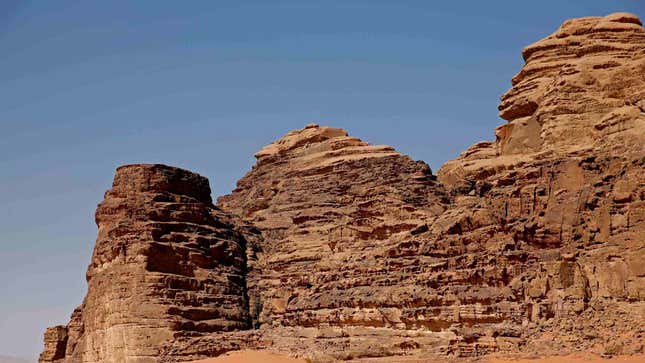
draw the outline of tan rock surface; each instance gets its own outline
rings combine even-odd
[[[454,334],[443,330],[451,324],[444,319],[451,319],[453,311],[445,312],[446,318],[433,316],[442,308],[436,304],[438,290],[427,286],[439,259],[418,254],[419,242],[411,240],[412,232],[430,226],[444,210],[447,196],[425,163],[414,161],[385,146],[373,146],[350,136],[342,129],[309,125],[303,129],[294,131],[257,153],[258,163],[240,182],[233,193],[217,200],[220,207],[247,220],[261,230],[264,239],[249,261],[248,281],[251,311],[255,326],[267,331],[274,348],[281,347],[306,355],[313,350],[337,357],[349,357],[353,355],[401,353],[419,344],[432,349],[444,349]]]
[[[485,363],[605,363],[609,362],[614,363],[640,363],[645,361],[645,356],[641,355],[623,356],[612,357],[611,360],[597,355],[585,353],[577,353],[568,355],[536,358],[488,358],[481,361]],[[288,363],[307,362],[303,359],[296,359],[285,356],[270,353],[262,351],[235,351],[216,358],[191,362],[194,363]],[[415,358],[405,358],[388,358],[387,362],[392,363],[435,363],[452,361],[449,359],[436,359],[432,360]],[[378,358],[368,358],[357,362],[371,363],[383,362],[383,360]]]
[[[591,17],[568,20],[553,34],[523,49],[524,66],[512,80],[513,87],[502,97],[499,107],[501,117],[509,121],[495,130],[496,141],[475,144],[457,159],[446,163],[438,174],[443,183],[451,183],[470,174],[482,175],[510,169],[527,162],[573,154],[594,154],[598,149],[608,154],[643,153],[642,137],[645,131],[645,30],[637,16],[625,13],[616,13],[603,17]]]
[[[644,342],[642,321],[645,317],[645,276],[641,270],[645,256],[645,226],[643,222],[645,170],[645,33],[639,19],[632,15],[623,13],[606,16],[568,20],[552,35],[524,49],[525,66],[513,79],[513,88],[502,97],[499,114],[510,122],[496,129],[497,141],[476,144],[458,158],[445,164],[438,173],[439,179],[455,198],[451,211],[482,209],[494,216],[497,237],[487,240],[487,245],[501,237],[510,242],[495,259],[497,264],[508,265],[506,259],[512,256],[521,262],[520,269],[508,274],[509,285],[526,310],[521,327],[526,345],[523,349],[548,354],[563,349],[590,349],[600,353],[642,352]],[[487,232],[475,229],[469,233],[477,235]]]
[[[645,143],[645,31],[635,15],[621,13],[566,21],[553,35],[523,49],[525,64],[500,104],[500,115],[509,122],[497,128],[495,141],[477,143],[439,170],[437,179],[423,162],[417,162],[387,146],[372,146],[337,128],[308,125],[259,150],[256,165],[239,182],[236,189],[212,206],[207,179],[180,169],[157,165],[134,165],[118,169],[114,185],[97,211],[98,240],[88,273],[88,295],[67,326],[47,329],[42,362],[167,362],[205,358],[240,349],[266,349],[316,361],[415,362],[449,359],[473,359],[490,353],[547,356],[585,350],[606,356],[643,354],[645,339]]]

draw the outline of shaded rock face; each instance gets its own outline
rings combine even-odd
[[[566,21],[554,34],[524,49],[525,64],[499,105],[500,115],[509,122],[495,129],[496,141],[477,143],[433,174],[425,163],[412,160],[389,147],[369,145],[340,129],[313,125],[293,131],[256,153],[257,163],[239,182],[236,189],[213,205],[207,180],[191,172],[161,165],[134,165],[118,168],[113,186],[97,209],[98,240],[88,272],[88,295],[66,326],[47,329],[41,362],[146,362],[191,360],[243,348],[270,349],[323,361],[330,359],[392,361],[405,356],[473,357],[494,352],[558,353],[583,349],[612,355],[643,352],[645,301],[645,32],[639,19],[628,13]]]
[[[228,216],[213,206],[207,179],[191,172],[161,165],[130,165],[118,168],[112,188],[106,194],[96,213],[96,222],[99,230],[95,249],[87,272],[88,292],[83,304],[75,311],[68,326],[51,328],[46,333],[46,351],[40,356],[40,361],[56,361],[64,358],[72,362],[156,362],[166,344],[187,335],[194,336],[249,327],[248,302],[244,277],[246,267],[245,240],[231,225]]]

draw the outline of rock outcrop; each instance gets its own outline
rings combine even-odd
[[[627,153],[642,152],[642,136],[645,132],[645,31],[640,20],[632,14],[618,13],[602,17],[593,17],[568,20],[552,35],[525,48],[522,53],[526,64],[512,80],[513,87],[503,96],[499,108],[501,117],[509,121],[495,130],[496,141],[476,143],[457,159],[446,163],[439,174],[444,183],[450,183],[474,174],[484,175],[502,169],[511,169],[522,163],[575,154],[609,153],[620,155]]]
[[[214,356],[230,350],[262,348],[319,360],[403,361],[405,357],[474,357],[494,352],[551,354],[586,349],[607,355],[642,353],[645,340],[645,136],[645,31],[638,17],[620,12],[608,16],[568,20],[556,33],[524,49],[525,64],[499,105],[500,116],[509,122],[495,129],[496,141],[477,143],[433,174],[425,163],[413,160],[390,147],[370,145],[337,128],[310,125],[290,133],[256,153],[257,163],[232,192],[212,204],[207,179],[187,171],[160,165],[134,165],[118,168],[113,187],[97,209],[98,240],[87,275],[88,294],[67,325],[47,329],[41,362],[171,362]]]
[[[248,328],[250,324],[245,280],[246,266],[246,240],[231,224],[230,216],[213,206],[207,179],[191,172],[161,165],[128,165],[117,169],[112,189],[107,192],[96,213],[98,236],[92,259],[87,271],[88,293],[82,305],[76,309],[68,325],[48,329],[46,336],[46,348],[40,358],[41,362],[65,361],[76,362],[156,362],[164,347],[185,336],[196,336],[217,332]]]
[[[382,352],[399,354],[421,342],[438,349],[447,347],[444,337],[453,335],[441,329],[450,325],[430,312],[437,309],[437,295],[445,287],[431,287],[431,279],[439,259],[417,253],[420,246],[413,236],[431,226],[446,209],[448,197],[425,163],[414,161],[386,146],[373,146],[350,136],[342,129],[309,125],[303,129],[291,132],[278,141],[265,147],[256,154],[257,164],[239,183],[233,193],[218,200],[220,208],[240,216],[263,232],[263,243],[249,260],[248,282],[251,311],[255,326],[267,331],[266,336],[272,339],[271,346],[306,355],[307,349],[342,358]]]
[[[645,32],[639,19],[631,14],[619,13],[607,16],[568,20],[552,35],[523,49],[526,64],[513,79],[513,87],[502,98],[499,115],[510,122],[497,128],[495,141],[476,144],[456,159],[445,164],[438,173],[439,179],[454,197],[450,212],[470,215],[472,210],[485,210],[496,220],[485,229],[473,228],[461,232],[474,236],[489,246],[500,244],[495,264],[507,267],[514,259],[521,264],[509,270],[508,285],[525,310],[520,329],[528,344],[524,349],[549,349],[556,351],[561,347],[593,348],[594,344],[610,351],[616,346],[631,353],[643,350],[642,320],[645,315],[645,276],[643,269],[645,250]],[[490,233],[489,228],[494,228],[494,238],[480,237]]]

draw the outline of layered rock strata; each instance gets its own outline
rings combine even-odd
[[[645,31],[640,20],[636,16],[625,13],[617,13],[602,17],[592,17],[568,20],[553,34],[523,49],[524,67],[512,80],[513,87],[502,97],[499,107],[501,117],[509,121],[495,130],[496,141],[476,143],[457,159],[446,163],[440,173],[443,182],[451,183],[470,175],[492,173],[502,169],[511,169],[521,164],[560,156],[604,153],[621,156],[627,153],[642,153],[642,136],[645,132],[644,118],[645,104]]]
[[[436,316],[441,308],[436,299],[446,288],[431,279],[443,260],[417,253],[420,244],[410,237],[432,225],[447,207],[448,197],[425,163],[415,161],[386,146],[373,146],[350,136],[342,129],[310,125],[302,129],[291,132],[278,141],[265,147],[256,154],[257,164],[239,183],[233,193],[218,200],[220,208],[238,215],[262,231],[263,243],[249,262],[248,282],[252,317],[256,326],[272,339],[272,346],[306,354],[306,350],[321,352],[340,358],[387,352],[399,354],[420,344],[431,349],[447,348],[446,337],[455,336],[444,330],[451,324]]]
[[[493,238],[485,237],[489,230],[470,226],[462,230],[460,240],[467,234],[474,235],[491,247],[499,244],[495,264],[507,265],[510,258],[521,263],[521,270],[512,270],[507,278],[517,300],[524,306],[523,324],[517,327],[527,339],[531,349],[557,351],[559,347],[572,347],[613,351],[617,349],[631,353],[643,350],[642,322],[645,315],[645,274],[643,270],[645,256],[645,33],[640,20],[632,14],[618,13],[603,17],[582,18],[567,21],[552,35],[523,49],[525,65],[513,79],[513,87],[501,98],[500,116],[510,121],[496,129],[496,141],[476,144],[456,159],[445,164],[438,172],[439,179],[454,197],[451,212],[470,216],[473,210],[483,210],[495,217],[487,228],[493,228],[496,234]]]
[[[390,147],[372,145],[350,136],[342,129],[312,125],[291,132],[256,153],[257,162],[232,193],[212,204],[207,179],[186,171],[160,165],[136,165],[119,168],[113,186],[97,210],[99,236],[88,274],[88,295],[67,326],[47,329],[41,362],[173,362],[216,355],[241,348],[269,349],[317,360],[397,361],[442,357],[474,357],[494,352],[559,354],[576,350],[590,350],[607,355],[642,353],[645,335],[645,168],[645,31],[638,17],[619,12],[608,16],[568,20],[552,35],[523,49],[526,63],[499,104],[500,116],[509,122],[495,129],[496,141],[477,143],[433,174],[425,163],[412,160]]]
[[[249,328],[248,302],[244,275],[246,271],[246,241],[232,226],[229,216],[213,206],[207,179],[185,170],[161,165],[128,165],[117,169],[113,185],[95,212],[99,235],[87,273],[88,292],[81,306],[75,310],[69,325],[48,329],[45,352],[40,357],[41,362],[65,361],[74,362],[157,362],[164,346],[185,336],[198,336],[215,332]]]

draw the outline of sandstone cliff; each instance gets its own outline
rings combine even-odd
[[[448,197],[425,163],[414,161],[389,147],[369,145],[339,129],[311,125],[291,133],[257,153],[258,164],[240,181],[232,194],[219,199],[218,203],[223,209],[242,217],[262,231],[265,240],[250,261],[247,279],[254,323],[272,339],[271,347],[304,352],[312,349],[339,357],[368,354],[379,355],[378,351],[402,353],[412,345],[424,344],[435,347],[450,332],[441,332],[450,325],[430,314],[443,287],[429,288],[429,279],[439,259],[418,253],[419,242],[413,239],[412,231],[419,233],[435,222],[446,209]]]
[[[193,336],[214,332],[248,328],[250,323],[244,275],[246,271],[245,240],[233,227],[229,216],[213,206],[207,179],[191,172],[161,165],[128,165],[117,169],[112,189],[106,192],[105,199],[97,208],[96,217],[98,236],[92,259],[87,271],[88,293],[82,304],[74,312],[68,325],[48,329],[45,335],[45,351],[41,354],[40,361],[102,362],[154,362],[158,360],[161,347],[186,335]]]
[[[552,35],[523,49],[525,65],[513,79],[513,86],[502,98],[499,115],[510,122],[497,128],[495,141],[476,144],[456,159],[445,164],[437,174],[454,199],[452,211],[488,210],[497,222],[492,224],[498,237],[485,240],[486,244],[501,242],[497,263],[508,258],[517,259],[521,267],[508,276],[510,288],[524,307],[522,330],[530,349],[557,351],[561,347],[591,348],[600,345],[607,351],[642,351],[645,284],[644,262],[645,256],[644,189],[645,137],[645,32],[639,19],[630,14],[618,13],[607,16],[568,20]],[[481,235],[485,230],[469,227],[468,234]]]
[[[645,32],[639,19],[628,13],[568,20],[554,34],[524,49],[525,66],[513,79],[513,86],[502,98],[499,115],[509,122],[495,129],[496,141],[477,143],[433,175],[429,167],[386,146],[371,146],[341,129],[311,125],[289,133],[256,153],[257,163],[239,182],[236,189],[213,205],[207,180],[191,172],[161,165],[134,165],[118,168],[113,186],[97,209],[98,239],[87,275],[88,294],[67,325],[47,329],[41,362],[138,362],[179,361],[207,357],[242,348],[264,348],[320,360],[405,361],[406,357],[473,357],[495,352],[559,353],[583,349],[605,354],[642,354],[645,340],[645,131]]]

